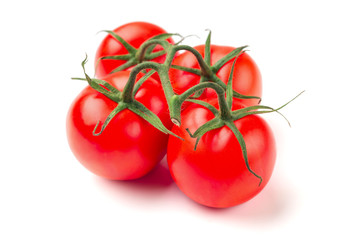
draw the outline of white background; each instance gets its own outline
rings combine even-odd
[[[0,166],[0,239],[146,239],[247,239],[274,238],[278,239],[341,238],[359,239],[359,179],[360,159],[359,154],[360,132],[358,110],[359,106],[360,64],[359,8],[354,1],[193,1],[33,1],[3,1],[0,5],[0,67],[1,71]],[[256,197],[243,205],[222,210],[203,207],[184,196],[172,181],[164,161],[145,178],[128,182],[117,182],[100,179],[83,168],[73,156],[67,144],[65,129],[65,118],[69,105],[86,83],[69,80],[82,75],[80,64],[87,52],[92,62],[95,51],[105,34],[95,34],[100,30],[111,29],[128,22],[138,20],[152,22],[171,32],[177,32],[184,35],[197,34],[200,38],[189,38],[185,43],[195,45],[205,42],[207,28],[212,30],[214,44],[236,46],[249,45],[250,54],[258,64],[262,73],[264,85],[263,104],[278,107],[304,89],[304,94],[282,111],[292,123],[292,129],[277,114],[265,116],[276,133],[278,157],[273,176],[266,188]],[[93,72],[89,63],[88,72]]]

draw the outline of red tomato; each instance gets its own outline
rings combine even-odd
[[[107,35],[98,48],[95,59],[96,75],[98,78],[102,78],[111,72],[118,67],[126,62],[125,60],[112,60],[106,59],[98,61],[98,59],[105,56],[124,55],[128,53],[128,52],[122,44],[113,37],[111,35]],[[120,26],[113,31],[135,48],[139,48],[141,44],[150,38],[160,34],[166,33],[166,31],[158,26],[150,23],[142,22],[133,22]],[[163,55],[152,60],[160,63],[164,61],[167,55]],[[158,51],[163,50],[161,46],[157,45],[153,51],[154,52]],[[174,43],[171,38],[166,41]],[[126,69],[127,70],[131,70],[131,67]]]
[[[184,141],[171,137],[169,139],[167,156],[169,168],[172,176],[179,188],[191,199],[203,205],[218,208],[224,208],[234,206],[242,203],[252,198],[262,190],[269,180],[274,167],[276,153],[275,148],[275,141],[271,130],[267,123],[258,115],[251,115],[235,121],[235,124],[243,136],[247,147],[248,159],[250,167],[256,174],[262,177],[262,184],[259,186],[260,179],[256,177],[247,169],[240,145],[232,131],[226,126],[210,131],[203,135],[194,151],[194,147],[196,139],[190,137],[186,130],[187,127],[192,134],[202,125],[215,116],[207,109],[199,105],[191,104],[182,114],[182,125],[178,127],[174,125],[172,131],[179,136],[185,139]],[[234,106],[234,110],[242,107],[237,101]]]
[[[71,105],[67,118],[67,131],[68,141],[72,151],[81,164],[95,174],[108,179],[121,180],[135,179],[143,176],[153,169],[154,167],[165,155],[168,136],[155,128],[142,118],[127,109],[123,110],[113,118],[102,133],[98,136],[93,136],[93,131],[98,121],[102,121],[96,132],[100,131],[101,125],[109,114],[118,104],[88,86],[81,92]],[[169,129],[172,125],[168,113],[167,106],[164,94],[160,85],[156,80],[149,78],[141,87],[137,93],[135,98],[158,116]],[[121,91],[128,80],[130,72],[126,71],[120,71],[102,78]]]
[[[262,93],[262,81],[260,72],[256,64],[250,56],[245,52],[239,56],[235,65],[233,76],[233,90],[243,95],[256,96],[261,97]],[[169,76],[175,92],[180,94],[191,87],[199,83],[200,79],[198,75],[175,69],[171,69],[169,72]],[[199,65],[194,55],[187,51],[174,58],[173,65],[179,65],[184,67],[200,69]],[[236,48],[224,46],[211,45],[211,65],[213,65],[219,60]],[[216,74],[224,83],[227,83],[234,59],[232,59],[222,66]],[[211,89],[206,89],[200,99],[216,97],[216,93]],[[242,103],[249,106],[258,104],[259,99],[241,99]],[[205,45],[193,47],[204,57],[205,49]]]

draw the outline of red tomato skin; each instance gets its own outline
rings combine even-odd
[[[239,93],[245,95],[262,97],[262,80],[260,71],[254,60],[245,52],[239,56],[235,65],[233,76],[233,89]],[[191,87],[199,83],[200,79],[198,75],[175,69],[170,69],[169,74],[170,79],[175,92],[180,94]],[[173,64],[191,68],[201,69],[194,55],[187,51],[174,58]],[[219,60],[236,48],[233,47],[225,46],[211,45],[211,65],[213,65]],[[225,64],[219,70],[216,75],[226,84],[227,84],[234,59],[232,59]],[[208,88],[200,98],[201,99],[216,97],[216,92]],[[257,99],[242,99],[241,102],[248,106],[257,105],[259,100]],[[198,45],[200,46],[193,47],[204,57],[205,51],[205,45]]]
[[[101,78],[109,74],[113,70],[126,62],[125,60],[111,60],[107,59],[98,61],[98,59],[105,56],[122,55],[127,54],[128,52],[123,45],[111,36],[107,35],[101,43],[98,48],[96,54],[95,61],[96,77]],[[150,38],[160,34],[166,33],[166,31],[160,27],[156,25],[150,23],[144,22],[133,22],[120,26],[113,31],[135,48],[139,48],[141,44]],[[157,57],[150,61],[161,63],[165,61],[166,55],[164,55]],[[155,52],[163,50],[163,48],[159,45],[152,51]],[[167,41],[173,44],[174,42],[170,37]],[[134,67],[131,67],[124,70],[130,70]],[[158,77],[156,73],[154,76]]]
[[[246,202],[255,196],[263,189],[270,179],[275,164],[276,152],[274,136],[268,124],[259,116],[251,115],[235,121],[235,124],[243,136],[246,142],[249,162],[251,169],[257,174],[261,176],[263,180],[259,187],[259,179],[250,173],[246,167],[240,146],[235,136],[227,126],[210,131],[201,138],[196,150],[194,148],[196,139],[190,137],[185,129],[188,128],[193,133],[199,127],[207,121],[213,118],[213,114],[208,110],[200,106],[191,105],[182,113],[182,125],[178,127],[174,125],[172,129],[173,132],[184,139],[184,142],[172,137],[169,137],[167,157],[170,172],[174,180],[182,192],[197,203],[210,207],[219,208],[224,208],[231,207]]]
[[[163,158],[166,153],[166,147],[168,136],[155,128],[139,116],[127,109],[122,111],[113,118],[100,136],[93,136],[93,130],[99,120],[101,123],[96,131],[99,132],[102,125],[107,117],[117,104],[102,94],[94,90],[88,86],[79,94],[70,107],[67,117],[67,124],[66,124],[68,140],[71,150],[82,165],[95,174],[104,178],[115,180],[127,180],[139,178],[150,172],[159,161]],[[160,117],[168,128],[172,127],[167,111],[166,100],[158,82],[152,79],[148,79],[139,90],[135,98]],[[124,71],[108,75],[104,79],[120,90],[122,90],[129,76],[130,72]]]

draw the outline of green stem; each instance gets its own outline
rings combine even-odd
[[[150,47],[154,45],[160,45],[164,48],[165,52],[167,52],[171,45],[170,43],[164,40],[156,39],[152,39],[154,40],[149,40],[143,43],[139,48],[135,56],[135,58],[139,61],[137,62],[141,62],[147,57],[145,56],[147,51],[146,50]]]
[[[151,62],[145,62],[135,66],[131,71],[129,77],[129,78],[125,86],[122,94],[122,98],[124,102],[132,102],[133,100],[133,92],[136,81],[136,78],[137,76],[142,70],[147,69],[153,69],[158,72],[160,67],[161,66],[157,63]]]
[[[168,69],[165,65],[153,62],[144,62],[140,64],[139,64],[134,67],[130,73],[130,75],[128,81],[125,86],[123,91],[122,96],[123,101],[128,103],[133,101],[134,99],[133,93],[136,80],[136,77],[139,72],[145,69],[153,69],[159,74],[162,86],[166,99],[169,108],[170,116],[174,115],[175,109],[174,111],[173,106],[171,103],[172,99],[175,95],[175,94],[171,85],[170,80],[168,74]]]
[[[134,86],[133,92],[133,96],[135,96],[142,84],[157,71],[154,70],[152,70],[148,72],[142,77],[140,77],[142,78],[138,80]]]
[[[208,77],[209,77],[214,74],[213,73],[210,68],[210,67],[205,61],[201,54],[195,49],[192,47],[185,45],[177,45],[179,46],[174,46],[174,51],[177,52],[175,51],[185,50],[191,52],[196,58],[198,62],[203,76]]]
[[[215,83],[209,82],[205,82],[194,86],[189,89],[180,95],[176,95],[172,97],[170,104],[171,104],[174,111],[172,114],[170,111],[170,115],[172,119],[172,120],[176,125],[180,125],[181,123],[181,118],[180,114],[181,110],[181,106],[185,100],[198,91],[200,91],[206,88],[211,88],[215,90],[218,96],[219,105],[220,117],[221,119],[226,120],[231,120],[231,111],[226,102],[225,95],[225,91],[222,87]]]
[[[153,53],[147,54],[145,54],[144,59],[145,60],[151,60],[158,57],[163,55],[167,53],[166,52],[165,50],[160,50],[162,51],[158,51]]]

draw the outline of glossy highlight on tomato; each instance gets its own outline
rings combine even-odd
[[[187,127],[192,133],[206,122],[214,118],[214,116],[208,109],[193,103],[182,114],[182,126],[173,126],[172,131],[184,139],[184,142],[173,137],[169,137],[167,157],[170,172],[174,180],[182,192],[196,202],[209,207],[220,208],[232,207],[247,201],[259,193],[269,181],[275,164],[276,152],[274,136],[268,124],[259,115],[250,115],[235,121],[233,121],[243,136],[246,143],[249,164],[252,170],[263,178],[259,187],[259,178],[256,177],[247,169],[240,145],[235,136],[228,127],[225,126],[208,132],[201,137],[196,150],[194,150],[196,139],[190,137],[186,130]],[[237,100],[234,105],[234,109],[244,108]],[[214,101],[209,101],[215,105]]]
[[[244,95],[262,97],[262,81],[259,69],[254,60],[244,51],[238,58],[234,68],[233,83],[233,90]],[[170,69],[169,74],[170,79],[175,92],[180,94],[200,82],[200,76],[182,70],[174,69]],[[174,58],[173,65],[183,66],[183,67],[200,69],[199,64],[193,54],[187,51]],[[211,45],[211,65],[212,65],[235,49],[234,47],[214,45]],[[231,69],[234,59],[232,59],[222,66],[216,74],[226,85],[228,81]],[[216,93],[211,89],[206,89],[199,99],[211,98],[216,97]],[[258,104],[259,100],[257,99],[242,99],[241,102],[246,105],[249,106]],[[204,57],[205,51],[205,45],[198,45],[200,46],[193,47]]]
[[[75,156],[83,166],[95,174],[108,179],[119,180],[126,180],[139,178],[151,171],[154,167],[165,155],[168,136],[154,127],[145,120],[134,113],[127,109],[123,110],[114,117],[100,135],[94,136],[93,131],[97,123],[100,121],[100,126],[117,104],[105,96],[88,86],[79,94],[70,107],[67,117],[67,134],[69,145]],[[166,127],[171,128],[172,124],[168,117],[167,106],[164,94],[159,84],[156,80],[149,78],[140,88],[134,98],[153,112],[160,118]],[[120,71],[102,78],[120,90],[124,90],[123,89],[129,77],[130,72],[126,71]],[[143,75],[139,74],[138,79]],[[100,127],[96,131],[98,134]]]
[[[95,58],[96,77],[101,78],[112,72],[115,69],[126,62],[125,60],[118,60],[106,59],[98,61],[101,57],[119,55],[124,55],[128,53],[125,47],[111,35],[107,35],[98,47]],[[166,31],[160,27],[154,24],[145,22],[132,22],[120,26],[113,31],[121,37],[132,46],[137,49],[142,43],[151,38],[157,35],[166,33]],[[167,55],[162,55],[151,60],[155,62],[162,63],[165,59]],[[152,52],[155,52],[163,50],[161,46],[157,45]],[[172,44],[175,42],[170,38],[166,40]],[[131,67],[124,70],[130,70],[133,68]]]

